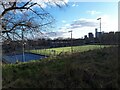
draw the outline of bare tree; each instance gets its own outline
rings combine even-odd
[[[26,36],[27,39],[27,34],[30,38],[31,37],[36,35],[36,32],[42,34],[42,30],[52,26],[51,25],[55,22],[54,21],[55,19],[53,18],[51,14],[45,11],[41,4],[34,2],[31,0],[27,0],[27,2],[19,2],[19,0],[15,0],[14,2],[8,2],[3,0],[1,1],[0,2],[1,12],[0,16],[2,23],[1,21],[2,31],[2,35],[3,39],[7,39],[12,40],[13,38],[15,39],[19,39],[23,36],[20,34],[24,31],[25,34],[26,32]],[[49,5],[53,4],[59,6],[57,7],[61,7],[60,1],[61,2],[65,4],[67,4],[64,1],[60,0],[52,0],[52,2],[48,0],[46,0]]]

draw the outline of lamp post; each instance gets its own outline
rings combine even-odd
[[[100,36],[99,34],[100,41],[100,45],[101,43],[101,33],[102,35],[101,30],[101,18],[96,19],[100,21]],[[101,48],[101,45],[100,46]]]
[[[100,20],[100,33],[101,31],[101,18],[96,19],[99,20]]]
[[[72,41],[72,29],[71,31],[67,31],[71,33],[71,54],[73,52]]]

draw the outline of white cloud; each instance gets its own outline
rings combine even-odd
[[[72,7],[77,7],[78,5],[77,4],[73,4]]]
[[[71,25],[69,24],[65,24],[64,26],[59,28],[59,31],[67,30]]]
[[[104,15],[97,17],[94,19],[81,18],[78,20],[74,20],[71,24],[67,24],[63,26],[63,27],[58,30],[58,31],[62,32],[66,32],[67,33],[64,33],[60,36],[66,38],[70,37],[70,33],[68,33],[69,30],[72,30],[73,32],[73,38],[80,38],[85,36],[83,35],[87,35],[89,32],[93,32],[91,33],[95,34],[95,28],[99,28],[98,29],[99,32],[100,21],[97,20],[97,18],[101,17],[101,26],[102,26],[101,30],[105,32],[116,31],[118,31],[118,19],[111,17],[113,16],[107,15]]]
[[[85,27],[94,27],[98,24],[96,24],[96,20],[94,19],[86,19],[82,18],[78,20],[72,22],[71,25],[70,29],[80,28]]]
[[[87,11],[87,13],[93,15],[99,14],[103,13],[98,11],[92,10],[91,11]]]
[[[65,24],[65,27],[69,27],[71,25],[69,24]]]
[[[46,8],[48,6],[44,3],[40,3],[40,5],[42,8]]]
[[[62,23],[66,23],[66,21],[64,20],[62,20]]]
[[[61,6],[66,4],[64,3],[68,3],[68,0],[32,0],[30,1],[33,2],[40,4],[42,8],[46,8],[47,5],[56,6],[55,3],[60,5]],[[18,0],[17,0],[18,3],[19,2],[27,2],[31,0]],[[3,0],[6,2],[15,2],[16,0]]]
[[[0,15],[2,13],[3,9],[2,5],[0,5]]]
[[[69,2],[118,2],[119,0],[63,0],[63,1],[66,1],[67,2],[69,1]],[[4,1],[13,2],[17,0],[4,0]],[[28,0],[18,0],[20,2],[28,1]],[[34,1],[42,1],[42,0],[34,0]],[[49,0],[49,1],[57,1],[57,0]],[[48,1],[48,0],[45,0],[45,1]],[[61,0],[62,1],[62,0]]]
[[[80,5],[75,5],[78,7]]]
[[[72,7],[76,6],[77,5],[73,4]]]
[[[30,2],[38,3],[42,8],[46,8],[48,5],[48,7],[51,6],[58,6],[55,4],[59,4],[57,5],[64,6],[67,2],[68,4],[68,0],[31,0],[32,1]],[[16,0],[3,0],[3,2],[15,2]],[[31,1],[29,0],[17,0],[18,3],[19,2],[26,2]],[[0,5],[0,14],[2,11],[3,7]],[[32,6],[35,7],[39,7],[37,6]]]
[[[100,31],[100,21],[96,19],[100,17],[101,17],[101,26],[102,26],[101,30],[105,32],[116,31],[118,31],[118,19],[115,17],[113,17],[109,15],[104,15],[96,17],[93,19],[85,18],[81,18],[77,20],[73,20],[72,23],[67,23],[67,20],[63,27],[59,28],[57,31],[46,33],[46,36],[53,38],[61,37],[66,38],[70,38],[70,33],[68,31],[72,30],[73,32],[73,38],[80,38],[85,36],[83,35],[88,35],[89,32],[93,32],[91,33],[95,34],[95,28],[98,28],[98,31]],[[64,20],[63,21],[64,23]]]
[[[68,0],[32,0],[32,2],[36,2],[40,4],[42,6],[44,7],[42,8],[46,8],[47,5],[53,6],[57,6],[55,5],[57,4],[61,6],[66,4],[67,2],[68,4]]]
[[[69,2],[119,2],[119,0],[69,0]]]
[[[101,18],[101,28],[102,26],[101,30],[104,31],[108,32],[111,31],[118,31],[118,19],[113,17],[109,15],[104,15],[100,16]],[[99,20],[98,23],[99,25]]]
[[[83,36],[89,32],[94,32],[95,31],[95,27],[97,27],[97,23],[95,19],[91,19],[81,18],[77,20],[72,20],[74,21],[70,24],[65,24],[63,27],[59,28],[58,32],[65,32],[63,33],[58,37],[70,38],[70,33],[68,31],[72,30],[73,32],[73,38],[78,38],[85,37]]]
[[[66,32],[62,31],[58,31],[54,32],[49,32],[45,33],[46,36],[52,38],[53,39],[54,38],[63,37]]]
[[[73,38],[78,38],[85,37],[83,36],[89,33],[87,32],[93,32],[94,35],[95,29],[94,27],[84,27],[80,28],[70,29],[71,28],[65,29],[62,28],[58,31],[65,32],[60,36],[66,38],[70,38],[71,36],[69,35],[71,35],[68,31],[72,30],[73,32]]]

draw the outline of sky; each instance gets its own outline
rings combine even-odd
[[[56,20],[55,23],[54,28],[47,32],[46,31],[46,35],[48,35],[48,37],[53,38],[61,37],[64,38],[70,38],[71,33],[67,31],[73,30],[72,31],[73,35],[73,38],[84,38],[84,35],[88,35],[89,32],[93,32],[91,33],[95,34],[95,28],[98,28],[98,31],[100,31],[100,20],[97,20],[97,18],[101,17],[101,31],[107,32],[114,31],[118,31],[118,2],[69,2],[68,0],[67,5],[68,6],[64,6],[61,8],[59,8],[55,6],[51,8],[51,7],[44,5],[45,10],[51,13],[55,19]]]
[[[99,1],[101,0],[96,0],[98,2],[95,2],[95,0],[88,0],[84,0],[84,3],[83,0],[64,0],[67,5],[62,4],[64,3],[58,3],[63,6],[60,8],[56,6],[53,4],[50,5],[53,7],[51,7],[47,4],[48,2],[48,0],[38,0],[34,0],[34,2],[36,2],[40,3],[42,7],[52,15],[55,19],[54,28],[52,28],[48,31],[47,29],[46,32],[43,32],[45,35],[46,36],[53,39],[54,38],[62,37],[63,38],[70,38],[71,33],[69,31],[73,30],[72,31],[73,38],[84,38],[84,35],[88,35],[89,32],[92,32],[94,35],[95,37],[95,28],[97,28],[99,32],[100,30],[100,20],[97,20],[97,18],[101,18],[101,31],[107,32],[114,31],[118,31],[118,4],[117,0],[114,1],[116,2],[110,2],[106,0],[102,0],[102,2]],[[49,0],[49,1],[56,1],[54,0]],[[60,0],[55,0],[58,1],[62,1]],[[26,1],[28,0],[24,0],[22,1]]]

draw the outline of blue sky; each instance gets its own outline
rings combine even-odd
[[[95,30],[95,28],[98,28],[99,31],[99,20],[98,22],[97,18],[101,17],[102,27],[102,31],[106,32],[113,31],[117,31],[118,29],[118,24],[117,26],[118,20],[118,3],[116,2],[67,2],[67,6],[63,6],[62,8],[59,8],[55,6],[51,8],[47,6],[45,7],[45,11],[46,10],[51,13],[56,20],[55,24],[55,28],[54,28],[50,31],[47,32],[49,32],[48,36],[53,37],[63,37],[67,38],[70,37],[70,33],[67,32],[70,30],[74,31],[73,32],[73,38],[80,38],[85,36],[83,35],[87,35],[90,31],[91,32],[94,34]],[[54,32],[57,34],[53,35],[53,33]],[[51,35],[50,33],[51,32]]]
[[[93,32],[91,33],[95,34],[95,28],[98,28],[98,31],[100,31],[99,24],[100,22],[96,19],[100,17],[101,17],[102,28],[101,30],[105,32],[116,31],[118,31],[118,4],[117,0],[114,0],[114,2],[109,2],[112,0],[107,0],[107,3],[106,0],[96,0],[98,2],[94,2],[95,0],[61,0],[31,0],[38,3],[55,18],[54,28],[50,28],[48,31],[45,26],[46,32],[45,30],[43,31],[44,35],[42,36],[40,32],[39,34],[37,31],[37,37],[44,37],[46,36],[53,39],[54,38],[62,37],[63,38],[70,38],[71,33],[67,31],[73,30],[73,38],[84,38],[84,35],[88,35],[89,32]],[[67,6],[61,4],[62,6],[62,8],[60,8],[56,6],[52,3],[51,4],[51,8],[48,4],[48,1],[65,1],[67,5]],[[20,0],[20,2],[26,2],[30,0],[28,0]],[[0,14],[2,10],[1,9],[1,4],[0,7]],[[39,7],[35,7],[36,10]],[[103,2],[100,2],[101,1]]]
[[[39,0],[34,0],[34,2],[37,2],[47,11],[55,18],[54,28],[49,29],[51,30],[46,30],[46,32],[43,32],[45,35],[51,38],[57,38],[59,37],[68,38],[70,37],[70,33],[68,31],[72,30],[73,32],[73,38],[81,38],[85,36],[83,35],[87,35],[89,32],[93,32],[91,33],[95,34],[95,28],[98,28],[99,31],[99,20],[98,22],[97,18],[101,17],[102,29],[102,31],[107,32],[114,31],[118,31],[118,2],[100,2],[100,0],[97,1],[99,2],[87,2],[88,1],[92,1],[90,0],[85,0],[86,2],[84,2],[83,1],[84,0],[62,0],[66,2],[67,6],[63,5],[61,9],[53,4],[50,5],[53,7],[48,6],[48,0]],[[62,1],[60,0],[49,0],[50,1]],[[28,0],[24,0],[22,1],[26,1]],[[101,0],[103,1],[105,0]]]

